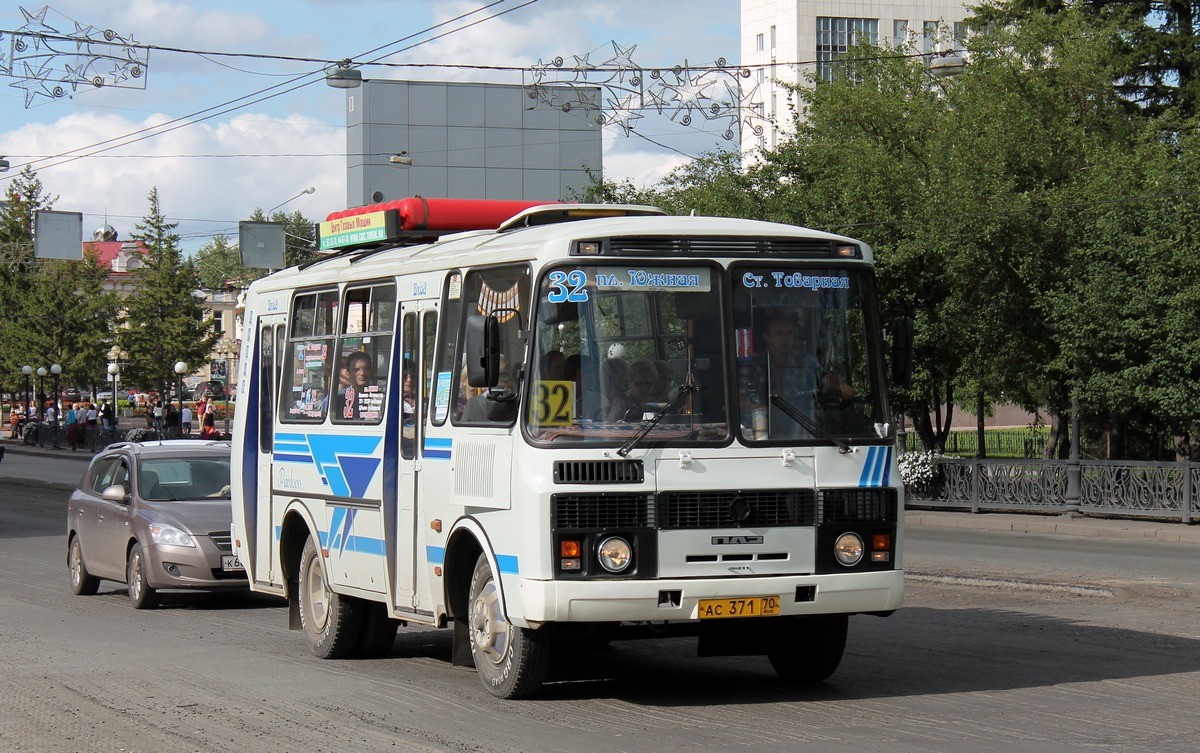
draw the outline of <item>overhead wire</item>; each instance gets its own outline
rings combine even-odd
[[[47,169],[178,130],[293,91],[317,82],[317,78],[250,101],[246,101],[261,94],[285,87],[324,72],[323,70],[300,74],[288,80],[169,121],[91,144],[71,149],[49,158],[11,166],[11,170],[19,174],[21,168],[47,162],[38,169]],[[508,1],[504,0],[496,0],[490,3],[386,44],[368,50],[359,56],[370,55],[464,19]],[[447,31],[390,53],[385,57],[417,47],[533,4],[539,0],[527,0],[518,6],[504,10],[458,28]],[[97,150],[89,154],[76,154],[91,149]],[[14,175],[0,176],[0,180],[11,179]],[[221,108],[228,108],[216,113]]]

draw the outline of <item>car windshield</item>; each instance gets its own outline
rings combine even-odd
[[[728,438],[722,305],[723,274],[719,268],[699,265],[625,264],[578,265],[548,270],[540,284],[535,339],[536,343],[525,420],[528,433],[533,440],[558,443],[626,443],[646,420],[665,410],[640,443],[717,443]]]
[[[858,269],[802,266],[788,263],[734,265],[731,276],[740,437],[749,442],[829,441],[833,438],[877,438],[889,434],[881,370],[870,365],[881,363],[876,324],[868,320],[871,277]]]
[[[195,455],[187,457],[142,458],[139,468],[139,485],[141,496],[148,500],[230,499],[230,459],[225,457]]]

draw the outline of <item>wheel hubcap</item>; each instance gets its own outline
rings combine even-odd
[[[499,665],[504,660],[509,644],[511,626],[507,622],[500,608],[499,591],[494,581],[486,584],[473,601],[469,613],[469,623],[473,644],[479,654],[485,657],[492,665]]]
[[[306,581],[307,585],[306,594],[315,629],[319,632],[323,630],[328,620],[328,612],[331,595],[325,581],[319,558],[315,557],[310,561]]]
[[[72,543],[71,552],[71,577],[74,585],[78,585],[82,577],[81,569],[82,565],[80,553],[80,546],[77,540]]]
[[[140,597],[142,589],[141,559],[139,553],[135,552],[131,557],[130,562],[130,588],[131,594],[135,599]]]

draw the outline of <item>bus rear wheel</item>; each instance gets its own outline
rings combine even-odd
[[[819,615],[792,618],[780,624],[772,637],[767,656],[772,666],[781,679],[797,685],[813,685],[824,681],[836,671],[843,656],[848,630],[848,615]]]
[[[470,581],[467,622],[473,660],[484,686],[495,696],[506,699],[524,698],[534,694],[541,686],[545,678],[550,659],[549,642],[534,631],[513,626],[507,619],[497,583],[486,556],[481,553]]]
[[[299,610],[303,632],[314,654],[322,659],[336,659],[348,657],[358,646],[361,624],[361,602],[351,597],[344,597],[331,591],[326,577],[323,562],[317,546],[311,536],[306,541],[301,557],[298,587]]]

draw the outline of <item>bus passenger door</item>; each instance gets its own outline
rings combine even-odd
[[[273,461],[275,430],[275,406],[284,340],[284,325],[281,317],[264,317],[260,319],[259,340],[259,372],[257,376],[258,394],[247,396],[257,401],[258,415],[257,482],[258,486],[255,535],[252,555],[254,559],[252,573],[257,583],[282,583],[281,571],[276,565],[277,543],[273,522]],[[248,567],[252,563],[243,563]]]
[[[424,396],[428,386],[423,376],[425,362],[432,356],[432,333],[436,326],[436,301],[409,301],[401,303],[400,312],[401,317],[399,357],[400,399],[399,411],[400,431],[400,450],[398,464],[397,483],[396,560],[393,567],[396,606],[403,610],[415,610],[420,602],[416,589],[417,565],[417,527],[416,506],[418,477],[421,471],[420,448],[424,417]],[[423,333],[428,330],[431,334],[427,339]]]

